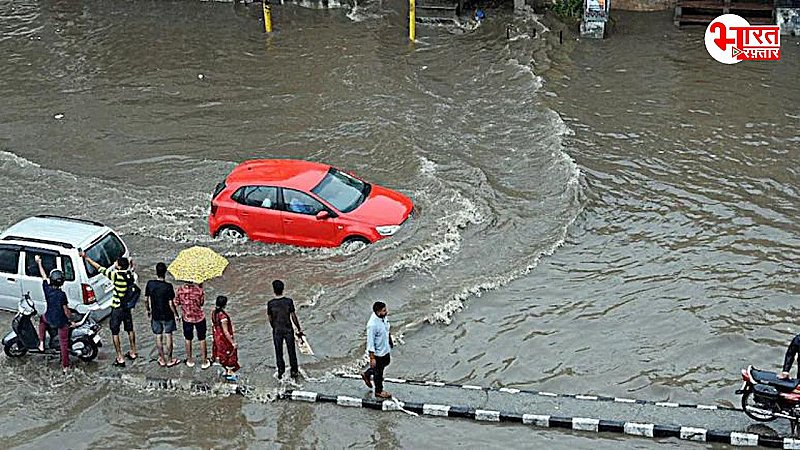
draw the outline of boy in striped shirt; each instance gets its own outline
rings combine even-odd
[[[113,365],[119,367],[125,367],[125,356],[132,361],[138,357],[136,346],[131,310],[122,305],[122,301],[128,288],[128,283],[126,277],[130,268],[130,263],[128,259],[124,257],[120,257],[113,266],[107,268],[103,267],[88,256],[84,251],[79,254],[101,274],[107,277],[113,284],[113,295],[111,307],[112,308],[109,323],[116,354],[116,358]],[[128,334],[131,350],[123,356],[121,349],[121,345],[119,334],[121,325],[124,325],[124,329]]]

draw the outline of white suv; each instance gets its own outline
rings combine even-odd
[[[64,272],[66,281],[63,288],[67,295],[69,306],[83,313],[88,310],[88,306],[97,303],[103,308],[92,313],[98,320],[108,315],[113,293],[113,286],[110,280],[100,274],[79,256],[79,250],[84,249],[87,255],[104,267],[110,266],[121,256],[129,256],[128,248],[112,229],[98,222],[48,215],[40,215],[25,219],[12,226],[0,235],[0,309],[16,311],[21,297],[25,292],[30,292],[39,312],[43,314],[46,309],[40,275],[34,257],[39,254],[46,272],[58,268]]]

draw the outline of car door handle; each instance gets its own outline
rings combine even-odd
[[[7,282],[12,283],[16,283],[16,279],[12,278],[7,278]]]

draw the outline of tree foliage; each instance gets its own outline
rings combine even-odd
[[[582,0],[557,0],[551,5],[551,10],[558,16],[563,19],[577,19],[582,17],[584,1]]]

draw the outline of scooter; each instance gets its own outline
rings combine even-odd
[[[741,405],[744,412],[747,416],[757,421],[766,422],[781,418],[789,421],[792,429],[792,435],[796,435],[797,430],[800,419],[800,379],[780,379],[775,372],[758,370],[751,365],[742,370],[743,385],[736,393],[741,395]]]
[[[47,326],[47,333],[50,339],[46,339],[44,352],[38,349],[39,343],[37,329],[34,325],[33,318],[38,313],[28,291],[19,302],[18,312],[12,320],[12,330],[2,340],[5,354],[10,357],[21,357],[27,354],[60,355],[60,346],[57,329]],[[68,347],[71,354],[86,362],[90,362],[95,359],[102,344],[99,334],[100,326],[90,315],[91,309],[82,316],[75,310],[69,309],[72,314],[71,320],[76,324],[69,329],[69,343]]]

